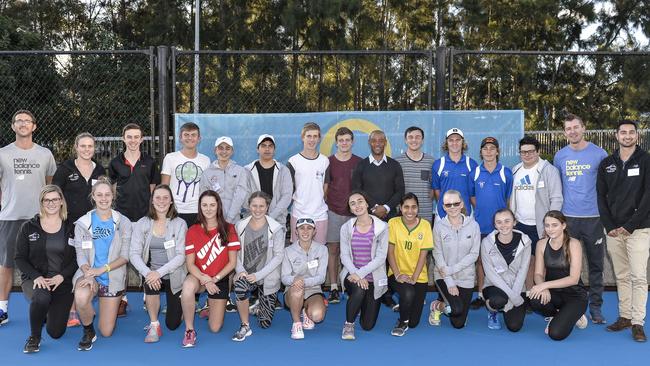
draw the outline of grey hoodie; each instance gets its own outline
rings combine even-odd
[[[478,257],[480,249],[480,227],[473,217],[463,215],[463,223],[458,230],[452,228],[447,216],[441,219],[436,219],[433,231],[434,237],[434,243],[433,256],[435,261],[434,280],[443,279],[448,287],[458,286],[465,288],[473,288],[475,284],[475,263]],[[439,271],[442,267],[446,277],[441,277]]]
[[[344,285],[344,279],[350,274],[357,274],[360,278],[364,278],[368,274],[372,272],[374,289],[374,298],[379,299],[387,290],[386,260],[388,249],[388,225],[383,221],[371,215],[374,227],[374,236],[371,248],[371,261],[362,268],[356,268],[353,263],[351,243],[353,233],[357,218],[353,218],[347,221],[340,229],[340,252],[341,262],[343,267],[340,273],[340,282]]]
[[[83,276],[82,266],[87,263],[92,269],[94,261],[95,252],[92,233],[91,232],[91,219],[92,213],[96,210],[92,210],[77,220],[75,224],[75,232],[74,245],[76,250],[77,260],[79,267],[73,278],[73,284],[76,284],[77,280]],[[119,258],[123,258],[128,261],[132,230],[132,225],[129,219],[115,210],[111,210],[114,227],[115,232],[110,247],[108,257],[108,264]],[[116,293],[124,290],[126,279],[128,266],[124,265],[118,268],[113,269],[108,273],[109,279],[109,292]]]
[[[305,294],[311,291],[321,292],[320,287],[325,282],[328,260],[328,250],[323,244],[313,241],[310,246],[308,253],[299,245],[299,241],[297,241],[285,249],[284,258],[283,258],[281,275],[282,283],[287,287],[292,285],[296,276],[301,276],[304,281]],[[316,264],[311,269],[312,264]]]
[[[563,205],[562,186],[560,175],[558,170],[554,166],[544,159],[540,159],[537,165],[538,178],[536,182],[531,182],[535,188],[535,213],[537,233],[541,239],[544,235],[544,230],[543,219],[545,214],[551,210],[561,210]],[[517,196],[514,191],[510,198],[510,209],[516,213],[517,207]],[[523,167],[523,163],[519,163],[512,168],[513,178],[517,173],[517,171]]]
[[[481,245],[481,259],[485,275],[485,279],[483,289],[489,286],[494,286],[500,289],[506,293],[509,299],[504,310],[508,311],[514,307],[522,305],[525,300],[521,297],[521,293],[526,291],[525,282],[526,277],[530,263],[531,251],[531,240],[527,235],[517,230],[512,230],[522,235],[515,253],[515,257],[509,266],[496,245],[496,236],[498,232],[495,230],[482,240]]]
[[[285,225],[288,213],[288,208],[292,201],[293,189],[293,183],[289,169],[280,162],[275,161],[273,180],[273,196],[268,211],[268,215],[282,225]],[[250,193],[261,190],[260,186],[259,175],[255,163],[259,160],[255,160],[244,167],[250,172],[249,179],[249,189]]]
[[[187,274],[187,270],[185,264],[185,238],[187,230],[187,225],[183,219],[177,217],[172,220],[168,219],[166,221],[165,246],[168,262],[156,271],[162,276],[169,275],[170,284],[172,293],[176,294],[182,290],[183,282]],[[150,244],[152,237],[152,232],[153,220],[146,216],[139,220],[133,227],[131,245],[129,258],[131,263],[142,276],[145,277],[152,271],[147,264],[150,257]],[[173,240],[173,246],[167,247],[167,243],[171,243]]]
[[[249,173],[246,169],[231,160],[224,170],[220,167],[216,159],[203,173],[199,185],[201,194],[207,190],[215,190],[219,195],[223,204],[223,211],[226,221],[233,224],[237,222],[240,218],[240,214],[250,193],[248,189]]]
[[[263,287],[264,295],[270,295],[277,292],[280,288],[281,283],[281,267],[284,254],[284,242],[286,234],[286,228],[268,215],[266,217],[268,225],[268,244],[265,264],[262,269],[254,274],[258,283],[263,283]],[[245,241],[245,229],[252,217],[252,215],[239,221],[235,226],[240,242],[241,249],[237,253],[237,258],[235,270],[237,274],[245,271],[244,265]]]

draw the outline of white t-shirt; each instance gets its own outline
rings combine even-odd
[[[514,176],[514,187],[513,194],[515,194],[516,206],[515,218],[524,225],[536,225],[535,214],[535,202],[536,184],[538,179],[537,164],[536,164],[531,168],[527,169],[522,166],[516,173]]]
[[[206,156],[200,153],[193,159],[188,158],[179,151],[165,155],[163,162],[161,174],[170,175],[170,187],[174,196],[174,200],[177,211],[184,214],[198,212],[198,199],[200,195],[199,183],[203,173],[210,166],[210,159]]]
[[[39,195],[42,188],[46,183],[46,177],[53,176],[56,170],[56,163],[50,150],[34,143],[31,149],[22,149],[12,143],[0,149],[0,186],[2,197],[0,216],[0,221],[8,221],[29,219],[39,212]]]
[[[325,173],[329,165],[329,159],[320,153],[315,159],[309,159],[297,153],[288,160],[289,168],[294,172],[295,189],[291,214],[295,219],[304,218],[311,218],[317,221],[326,220],[328,207],[324,199],[324,181]]]

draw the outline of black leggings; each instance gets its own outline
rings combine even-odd
[[[399,294],[399,303],[400,321],[405,322],[407,321],[409,328],[415,328],[419,323],[424,305],[428,283],[414,283],[416,284],[398,283],[393,275],[388,278],[389,287]]]
[[[257,292],[258,298],[257,318],[259,326],[265,329],[270,327],[275,313],[275,304],[277,300],[277,293],[275,292],[269,295],[264,295],[263,290],[263,285],[259,285],[256,283],[251,283],[243,277],[235,281],[233,286],[237,301],[242,301],[247,300],[252,296],[254,292]]]
[[[579,293],[572,291],[567,291],[552,289],[550,291],[551,297],[550,301],[544,305],[537,299],[530,299],[532,309],[547,317],[553,317],[549,325],[548,336],[554,340],[562,340],[568,337],[573,329],[576,323],[585,313],[588,302],[586,293]]]
[[[161,290],[165,291],[167,307],[167,311],[165,315],[165,322],[167,329],[174,330],[180,326],[182,317],[182,311],[180,295],[180,291],[176,294],[173,293],[171,287],[169,279],[161,279],[162,284],[160,291],[155,290],[150,288],[148,284],[144,283],[144,289],[145,295],[159,295]]]
[[[435,281],[438,290],[449,307],[450,306],[451,311],[449,315],[450,321],[453,327],[457,329],[463,328],[466,322],[469,310],[469,306],[472,299],[473,292],[473,288],[465,288],[457,286],[459,293],[458,297],[450,295],[448,289],[444,280],[440,279]]]
[[[488,286],[482,290],[483,296],[489,307],[490,308],[496,311],[503,311],[509,299],[506,293],[496,286]],[[524,302],[519,306],[515,307],[504,313],[504,319],[507,329],[513,332],[519,331],[523,326],[526,313],[526,307]],[[520,295],[525,299],[525,292]]]
[[[346,278],[344,281],[344,285],[349,297],[346,306],[346,321],[349,323],[354,323],[357,316],[360,312],[360,324],[363,330],[370,330],[375,326],[378,316],[381,304],[380,299],[374,299],[374,286],[372,282],[369,282],[368,290],[364,290],[357,285],[351,282]]]
[[[30,321],[31,336],[40,338],[42,333],[43,324],[47,318],[46,329],[51,338],[58,339],[65,333],[70,310],[74,299],[71,283],[62,283],[54,292],[38,288],[25,293],[31,293],[29,313]],[[33,286],[33,281],[23,281],[22,288],[29,287],[29,291]]]

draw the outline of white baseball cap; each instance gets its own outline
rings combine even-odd
[[[464,134],[463,134],[462,130],[461,130],[457,128],[450,128],[446,133],[446,137],[448,137],[453,134],[457,134],[464,138]]]
[[[216,139],[215,142],[214,146],[216,147],[222,143],[226,143],[228,145],[232,147],[234,147],[233,142],[231,138],[227,136],[221,136]]]
[[[257,146],[258,146],[265,140],[270,140],[275,146],[275,141],[273,136],[269,134],[263,134],[259,136],[257,140]]]

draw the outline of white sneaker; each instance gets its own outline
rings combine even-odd
[[[304,339],[304,335],[302,323],[298,322],[294,323],[293,324],[291,330],[291,338],[295,340],[297,340]]]
[[[304,309],[303,308],[302,315],[302,329],[307,330],[312,330],[315,328],[315,324],[307,315]]]
[[[583,314],[578,320],[575,325],[579,329],[584,329],[588,326],[588,322],[587,317]]]

